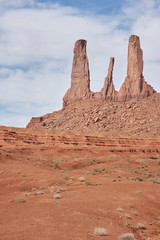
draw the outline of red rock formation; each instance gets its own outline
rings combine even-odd
[[[101,91],[96,93],[90,91],[90,82],[89,67],[87,55],[86,50],[87,40],[79,40],[75,43],[71,79],[71,86],[65,95],[63,99],[63,109],[58,112],[59,113],[53,112],[52,114],[48,114],[38,118],[33,118],[27,126],[28,128],[36,126],[42,126],[48,128],[54,128],[58,129],[60,128],[73,129],[77,128],[79,130],[89,126],[93,129],[97,127],[95,124],[101,122],[101,119],[105,119],[102,125],[100,125],[103,129],[110,125],[112,130],[111,121],[112,123],[113,119],[115,124],[115,118],[114,117],[116,112],[114,108],[113,113],[114,116],[111,116],[111,112],[108,112],[107,116],[100,117],[98,112],[102,112],[102,116],[105,108],[101,111],[97,110],[99,109],[108,102],[118,102],[113,104],[115,105],[124,102],[131,99],[137,100],[153,95],[156,91],[149,85],[145,81],[143,75],[143,53],[140,47],[140,41],[138,36],[132,35],[129,40],[128,53],[128,59],[127,76],[119,92],[115,90],[113,82],[113,75],[112,77],[114,62],[114,58],[110,58],[110,64],[108,70],[108,74],[105,80],[104,85]],[[78,110],[76,112],[72,112],[73,105],[71,107],[67,105],[75,103],[73,108]],[[121,119],[121,113],[123,117],[124,115],[123,111],[118,115],[117,119]],[[69,124],[70,114],[74,117],[73,122],[72,120]],[[124,120],[121,123],[121,127],[125,128],[126,122],[123,126]],[[81,104],[85,106],[81,111],[79,110]],[[93,115],[95,108],[95,112],[98,113],[98,116]],[[134,118],[129,121],[134,123],[135,119]],[[151,120],[152,110],[149,116]],[[119,121],[115,125],[116,127],[119,125]],[[98,109],[96,109],[96,104],[98,104]],[[83,113],[86,111],[85,116]],[[81,100],[87,100],[84,102]],[[80,112],[80,115],[77,114]],[[105,123],[108,121],[108,124]],[[92,126],[92,122],[94,123]],[[130,122],[129,127],[130,129]]]
[[[138,36],[133,35],[129,38],[128,55],[128,59],[127,76],[118,94],[118,100],[123,101],[125,101],[134,98],[141,98],[146,97],[151,95],[156,92],[155,91],[152,87],[145,82],[143,75],[143,52],[141,48],[140,47],[140,41]]]
[[[40,117],[32,117],[30,121],[26,127],[27,128],[31,128],[36,125],[41,123],[50,118],[54,118],[54,116],[60,111],[54,111],[56,112],[46,114]],[[43,122],[44,126],[45,126],[45,125]]]
[[[110,62],[108,70],[108,74],[106,78],[105,79],[104,85],[102,89],[101,88],[102,99],[104,100],[113,101],[115,100],[117,95],[117,91],[116,91],[114,86],[112,77],[114,62],[114,58],[112,58],[114,57],[110,58]]]
[[[90,93],[90,80],[89,67],[87,55],[86,50],[87,41],[82,39],[77,41],[76,41],[74,49],[74,55],[72,68],[71,79],[71,86],[70,88],[65,95],[63,99],[63,107],[67,106],[69,104],[82,99],[86,99],[88,96],[89,91]]]
[[[36,125],[37,124],[41,123],[42,122],[51,116],[51,114],[46,114],[46,115],[39,117],[32,117],[30,121],[26,127],[26,128],[30,128]]]

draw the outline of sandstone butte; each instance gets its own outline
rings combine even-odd
[[[120,133],[135,135],[139,133],[147,136],[150,132],[152,136],[159,135],[160,131],[160,123],[156,124],[159,118],[159,109],[158,107],[160,99],[160,95],[144,80],[143,71],[143,52],[140,46],[140,42],[139,37],[135,35],[131,35],[129,39],[128,52],[128,58],[127,75],[119,91],[116,91],[114,86],[113,79],[114,57],[110,58],[108,73],[105,79],[103,87],[100,92],[92,92],[90,89],[90,76],[89,65],[86,48],[87,44],[87,41],[82,39],[76,41],[74,48],[74,52],[71,76],[71,86],[63,97],[63,108],[56,112],[50,113],[40,117],[33,117],[27,126],[27,128],[45,128],[63,130],[69,130],[94,133],[99,132],[107,134],[112,133]]]

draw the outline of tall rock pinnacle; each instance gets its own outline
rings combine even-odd
[[[86,50],[87,41],[82,39],[77,41],[76,41],[74,49],[74,54],[72,67],[71,80],[71,86],[70,88],[65,95],[63,99],[63,107],[67,106],[67,105],[76,101],[79,100],[87,98],[88,94],[90,91],[90,82],[89,65]]]
[[[110,62],[108,70],[108,74],[106,78],[105,79],[104,85],[102,89],[101,88],[102,99],[105,100],[114,101],[116,97],[117,93],[115,90],[115,88],[113,82],[112,75],[113,77],[114,58],[112,56],[110,59]]]
[[[124,101],[128,100],[132,98],[139,98],[146,97],[152,95],[155,91],[152,87],[145,82],[143,75],[143,52],[141,48],[140,47],[140,41],[138,36],[132,35],[129,39],[128,53],[128,57],[127,76],[124,82],[118,94],[118,98],[120,101]]]
[[[148,97],[149,96],[156,92],[150,85],[145,82],[143,75],[143,52],[140,46],[140,41],[138,36],[133,35],[129,38],[128,53],[128,58],[127,75],[123,84],[118,93],[115,89],[113,82],[113,77],[114,57],[110,58],[110,62],[108,70],[108,74],[105,80],[104,85],[100,92],[90,92],[90,82],[89,65],[86,50],[87,41],[82,39],[75,42],[74,53],[72,69],[71,78],[71,87],[66,93],[63,99],[63,108],[70,104],[79,101],[83,100],[88,99],[96,101],[96,99],[105,100],[109,102],[115,101],[122,102],[131,99]]]

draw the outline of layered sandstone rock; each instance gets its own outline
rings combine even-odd
[[[91,100],[98,99],[109,101],[109,102],[114,101],[122,102],[130,99],[147,97],[151,95],[156,92],[150,85],[145,82],[143,75],[143,53],[140,47],[140,41],[138,36],[132,35],[129,39],[128,53],[128,57],[127,76],[119,92],[116,91],[113,82],[113,74],[114,58],[111,58],[108,70],[108,74],[105,80],[104,85],[101,91],[95,93],[90,91],[90,80],[88,58],[87,59],[86,47],[87,43],[86,40],[79,40],[75,43],[71,79],[71,88],[68,90],[63,99],[63,108],[70,104],[80,100],[91,99]]]
[[[156,92],[155,91],[152,87],[145,82],[143,75],[143,52],[141,48],[140,47],[140,41],[138,36],[133,35],[129,38],[128,55],[128,59],[127,76],[118,94],[118,101],[126,101],[133,98],[141,98],[146,97],[151,95]]]
[[[71,79],[71,86],[63,98],[63,109],[56,113],[48,114],[38,118],[32,118],[30,122],[27,126],[28,128],[36,126],[41,126],[49,128],[55,128],[57,129],[62,128],[71,130],[75,128],[79,130],[89,126],[93,129],[97,127],[105,128],[108,132],[109,124],[113,130],[112,122],[114,122],[116,128],[120,124],[119,129],[125,128],[127,122],[129,125],[137,120],[133,117],[132,119],[124,121],[124,117],[129,118],[125,112],[116,113],[116,104],[120,104],[131,99],[133,100],[139,101],[144,98],[152,95],[157,92],[149,85],[145,81],[143,75],[143,53],[140,47],[140,41],[138,36],[132,35],[129,40],[128,53],[128,59],[127,76],[119,92],[115,90],[113,82],[113,76],[114,58],[111,58],[108,70],[108,74],[105,80],[103,88],[100,92],[90,92],[90,82],[89,65],[86,50],[87,40],[79,40],[75,43]],[[113,117],[110,108],[108,110],[107,104],[112,104],[111,102],[118,102],[113,104]],[[78,114],[81,104],[86,107]],[[99,126],[94,125],[100,123],[102,118],[105,121]],[[107,114],[101,118],[106,107]],[[75,113],[69,110],[73,108],[77,109]],[[153,111],[148,114],[148,119],[150,119]],[[115,119],[119,119],[122,118],[120,123],[116,122]],[[119,109],[123,108],[123,103],[122,104]],[[69,123],[70,118],[74,120]],[[101,111],[98,110],[104,105]],[[96,110],[96,104],[98,104],[98,108]],[[142,112],[146,118],[145,112]],[[98,115],[93,114],[95,111]],[[138,114],[136,119],[139,119]],[[128,108],[130,110],[130,104]],[[67,106],[71,104],[74,105]],[[133,116],[137,114],[134,113]]]
[[[77,41],[76,41],[74,49],[74,54],[72,67],[71,80],[71,86],[70,88],[65,95],[63,99],[63,107],[67,106],[69,104],[82,99],[86,99],[88,96],[89,91],[90,93],[90,82],[89,65],[86,50],[87,41],[82,39]]]
[[[108,70],[108,74],[106,78],[105,79],[104,85],[102,89],[101,90],[102,98],[103,100],[114,101],[116,100],[117,92],[115,89],[113,82],[113,76],[112,78],[113,74],[114,60],[114,59],[112,56],[110,59],[110,62]]]

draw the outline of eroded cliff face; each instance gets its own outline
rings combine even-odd
[[[128,55],[128,56],[127,76],[118,94],[118,101],[126,101],[130,99],[137,98],[141,98],[146,97],[151,95],[156,92],[155,91],[150,85],[145,82],[143,75],[143,52],[141,48],[140,47],[140,41],[138,36],[133,35],[129,38]]]

